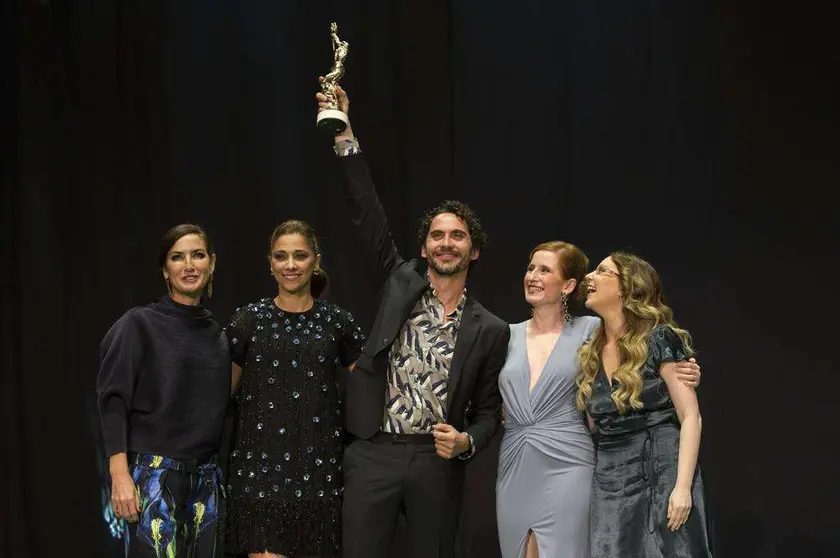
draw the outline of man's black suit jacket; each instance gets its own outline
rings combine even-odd
[[[347,381],[347,430],[354,436],[368,440],[379,431],[384,417],[389,349],[429,282],[425,274],[419,270],[417,259],[405,260],[398,254],[364,157],[361,153],[339,157],[345,174],[345,183],[351,210],[352,221],[358,232],[362,252],[369,261],[369,268],[376,273],[377,286],[382,287],[382,295],[373,327],[353,370]],[[472,436],[476,452],[486,446],[500,426],[502,402],[498,384],[498,376],[506,357],[510,333],[508,325],[478,303],[468,292],[454,351],[450,372],[447,403],[447,423],[462,432],[466,431]]]

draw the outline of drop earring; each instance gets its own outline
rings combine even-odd
[[[568,305],[568,296],[566,293],[562,293],[561,304],[563,308],[564,319],[567,324],[570,320],[570,315]]]

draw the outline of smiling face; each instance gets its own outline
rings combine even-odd
[[[586,306],[600,315],[615,309],[620,309],[622,305],[620,277],[621,273],[612,257],[607,257],[599,264],[595,270],[586,276]]]
[[[198,234],[187,234],[178,239],[168,251],[162,272],[165,279],[168,282],[172,298],[179,302],[184,302],[184,298],[194,299],[199,297],[210,279],[215,269],[215,255],[210,255],[205,240]]]
[[[430,268],[440,276],[452,276],[466,271],[469,267],[470,261],[478,259],[478,250],[473,248],[467,224],[453,213],[441,213],[433,218],[424,244],[421,248],[421,256],[427,259]]]
[[[291,294],[298,294],[310,288],[310,283],[314,272],[320,264],[320,255],[313,252],[305,237],[300,234],[295,233],[278,236],[272,247],[270,260],[272,274],[277,282],[280,289]]]
[[[563,294],[568,295],[574,290],[576,279],[568,279],[564,276],[559,260],[560,256],[558,252],[547,250],[537,250],[533,254],[524,277],[525,300],[534,308],[547,305],[560,305]]]

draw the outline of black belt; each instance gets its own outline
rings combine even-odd
[[[218,460],[216,455],[196,460],[178,460],[164,456],[152,454],[138,453],[130,453],[128,457],[130,462],[135,464],[153,468],[158,468],[176,471],[186,473],[197,473],[206,471],[208,469],[215,469]]]
[[[396,434],[384,432],[379,432],[370,439],[371,443],[381,444],[404,445],[434,445],[435,441],[433,434]]]

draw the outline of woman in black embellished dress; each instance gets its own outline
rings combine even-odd
[[[318,557],[340,557],[341,526],[343,421],[336,375],[337,364],[351,367],[360,353],[365,337],[348,312],[318,297],[327,286],[326,274],[321,270],[318,243],[312,228],[300,221],[287,221],[276,228],[271,236],[269,260],[272,274],[278,282],[278,295],[243,306],[236,311],[227,328],[234,368],[234,384],[241,383],[237,394],[238,414],[229,465],[228,551],[255,556]]]

